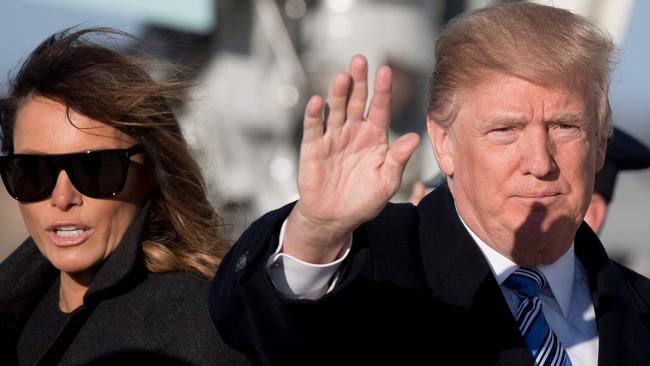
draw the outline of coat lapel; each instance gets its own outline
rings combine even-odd
[[[474,357],[482,360],[481,364],[508,365],[533,365],[530,355],[519,332],[501,291],[484,256],[459,219],[450,192],[445,184],[423,199],[418,208],[420,219],[420,246],[425,276],[434,296],[439,300],[462,310],[457,323],[463,325],[461,331],[465,346],[477,353]]]
[[[16,346],[25,323],[40,299],[36,294],[43,294],[47,292],[59,273],[40,252],[32,239],[28,238],[7,258],[0,265],[0,353],[3,364],[17,364]]]
[[[602,245],[597,237],[584,223],[579,229],[576,235],[576,254],[583,264],[587,274],[595,311],[599,336],[599,365],[650,365],[650,335],[646,323],[641,317],[642,310],[647,318],[647,304],[641,304],[639,298],[630,284],[630,279],[625,278],[622,267],[609,259]]]

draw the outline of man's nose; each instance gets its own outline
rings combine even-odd
[[[64,211],[68,211],[73,207],[79,205],[83,202],[82,194],[78,192],[71,182],[64,169],[59,174],[50,199],[50,204]]]
[[[549,135],[548,130],[544,128],[528,130],[524,134],[524,138],[520,141],[521,167],[522,174],[530,174],[538,178],[542,178],[557,170],[557,166],[554,157],[554,147]]]

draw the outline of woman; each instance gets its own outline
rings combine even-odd
[[[3,363],[34,364],[99,364],[138,359],[177,364],[238,364],[246,361],[222,343],[208,316],[207,297],[209,282],[228,244],[219,234],[220,219],[207,200],[201,174],[189,151],[171,107],[183,84],[153,81],[140,63],[93,40],[96,36],[129,36],[112,29],[66,30],[49,38],[34,50],[11,83],[9,96],[2,102],[2,152],[0,172],[8,192],[16,199],[31,237],[0,265],[0,350]]]

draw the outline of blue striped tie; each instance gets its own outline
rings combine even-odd
[[[516,322],[528,348],[537,366],[571,366],[571,362],[564,348],[555,334],[549,327],[542,311],[542,306],[539,294],[541,290],[549,284],[540,270],[521,267],[514,272],[505,280],[504,285],[515,291],[519,298],[519,303],[516,313]]]

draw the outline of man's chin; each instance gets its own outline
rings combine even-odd
[[[564,252],[540,251],[541,252],[522,251],[518,251],[511,254],[511,260],[519,266],[524,267],[530,268],[542,265],[548,265],[553,263],[559,259]]]
[[[532,266],[552,263],[565,253],[573,241],[573,232],[575,232],[575,225],[572,220],[559,218],[551,221],[548,217],[538,218],[529,215],[529,218],[515,231],[511,256],[514,262],[523,266]]]
[[[527,221],[523,222],[519,227],[515,229],[514,236],[514,241],[534,242],[553,241],[566,237],[569,238],[575,230],[576,228],[573,220],[566,219],[550,220],[547,218],[540,218],[530,217]]]
[[[533,239],[542,240],[546,237],[552,239],[562,235],[563,232],[570,236],[578,228],[576,222],[581,222],[568,212],[558,207],[550,208],[543,205],[537,205],[535,206],[522,209],[520,206],[515,212],[511,212],[512,217],[518,217],[515,224],[510,226],[513,230],[515,238],[524,237]]]

